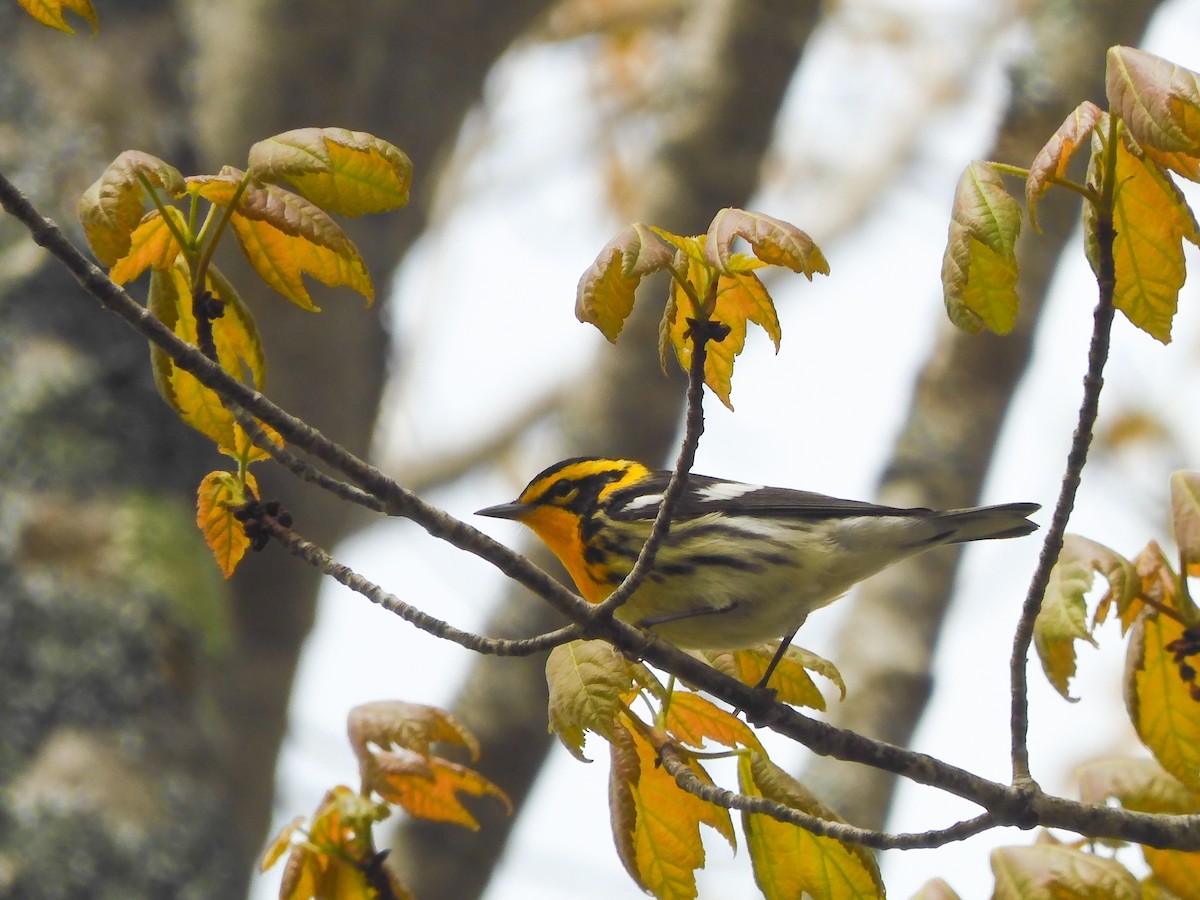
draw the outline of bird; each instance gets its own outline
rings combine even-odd
[[[808,615],[845,594],[853,585],[899,561],[942,545],[1024,536],[1039,528],[1029,517],[1041,507],[1030,502],[947,510],[890,507],[800,490],[743,483],[691,473],[672,512],[670,528],[644,580],[615,612],[616,618],[647,630],[686,650],[729,650],[752,648],[778,639],[782,642],[760,684],[764,685]],[[672,474],[632,460],[601,457],[574,457],[553,464],[534,477],[514,501],[479,509],[476,515],[517,521],[530,528],[564,565],[582,596],[593,605],[604,601],[629,573],[651,531]]]

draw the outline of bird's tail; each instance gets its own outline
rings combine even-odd
[[[941,543],[957,543],[989,539],[998,539],[1020,537],[1034,531],[1040,526],[1027,518],[1040,508],[1040,504],[1027,502],[945,511],[938,516],[939,522],[944,523],[946,531]]]

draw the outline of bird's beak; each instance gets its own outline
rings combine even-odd
[[[492,506],[476,511],[476,515],[505,519],[520,520],[532,509],[529,505],[514,501]]]

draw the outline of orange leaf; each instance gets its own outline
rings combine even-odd
[[[98,19],[91,0],[16,0],[38,23],[68,33],[75,33],[65,19],[64,10],[69,10],[78,14],[90,24],[93,34],[98,32]]]
[[[205,476],[198,488],[197,523],[224,576],[229,578],[244,555],[250,543],[245,534],[243,524],[234,518],[232,509],[246,502],[246,486],[257,495],[257,485],[251,473],[246,472],[246,484],[241,483],[235,474],[222,471],[214,471]]]
[[[1072,156],[1098,126],[1102,131],[1106,113],[1090,101],[1085,101],[1070,113],[1047,143],[1037,154],[1030,168],[1026,183],[1027,210],[1031,225],[1035,231],[1040,231],[1036,218],[1037,203],[1049,187],[1051,178],[1061,178],[1065,173]]]
[[[838,687],[841,699],[845,699],[846,687],[838,669],[829,661],[800,647],[791,646],[772,675],[770,686],[780,701],[793,705],[806,707],[824,711],[827,707],[825,698],[808,673],[815,672],[830,680]],[[715,668],[746,684],[755,685],[760,681],[776,651],[779,642],[773,642],[763,646],[734,651],[707,651],[704,656]]]
[[[579,321],[595,325],[611,343],[615,341],[632,309],[636,289],[644,275],[667,268],[671,263],[674,254],[657,238],[649,227],[640,223],[635,223],[622,229],[604,246],[593,263],[582,275],[577,288],[576,315]]]
[[[706,740],[712,740],[726,747],[748,747],[762,752],[762,746],[752,729],[731,713],[719,707],[701,695],[686,691],[676,691],[671,696],[667,711],[665,727],[676,738],[693,747],[702,748]]]
[[[364,788],[376,792],[385,802],[401,805],[410,815],[427,820],[449,822],[474,830],[479,828],[478,820],[459,802],[458,795],[463,793],[473,796],[491,796],[501,801],[510,815],[512,811],[512,804],[504,791],[474,770],[437,757],[425,757],[410,751],[400,750],[393,752],[380,751],[372,754],[369,779],[364,781]]]

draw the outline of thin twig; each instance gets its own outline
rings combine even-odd
[[[336,560],[331,555],[270,516],[264,514],[255,518],[265,530],[290,552],[349,588],[432,636],[453,642],[467,649],[483,654],[501,656],[527,656],[575,640],[582,632],[581,626],[573,624],[528,639],[511,639],[491,638],[461,630],[406,603]]]
[[[1029,724],[1027,662],[1035,624],[1052,570],[1062,550],[1063,540],[1081,481],[1098,413],[1104,368],[1108,358],[1114,314],[1115,270],[1113,247],[1116,234],[1111,214],[1111,193],[1106,190],[1096,208],[1095,228],[1098,248],[1097,280],[1099,297],[1093,316],[1094,321],[1081,404],[1053,517],[1045,535],[1037,567],[1032,577],[1015,633],[1010,661],[1011,699],[1010,723],[1013,784],[1026,789],[1036,789],[1030,773],[1027,737]]]
[[[686,425],[680,452],[648,537],[630,571],[608,598],[594,608],[592,621],[601,621],[610,617],[616,609],[623,605],[642,582],[654,563],[658,550],[668,535],[674,510],[685,489],[700,438],[704,430],[703,401],[704,371],[708,341],[720,342],[729,332],[729,328],[722,323],[714,321],[689,319],[693,349],[689,372]]]
[[[766,797],[755,797],[737,793],[703,781],[684,761],[675,747],[669,743],[658,748],[659,758],[665,770],[673,777],[680,788],[706,801],[728,809],[766,815],[781,822],[798,826],[813,834],[880,850],[893,849],[927,849],[966,839],[996,826],[995,816],[987,812],[945,828],[918,833],[891,833],[858,827],[807,813]]]

